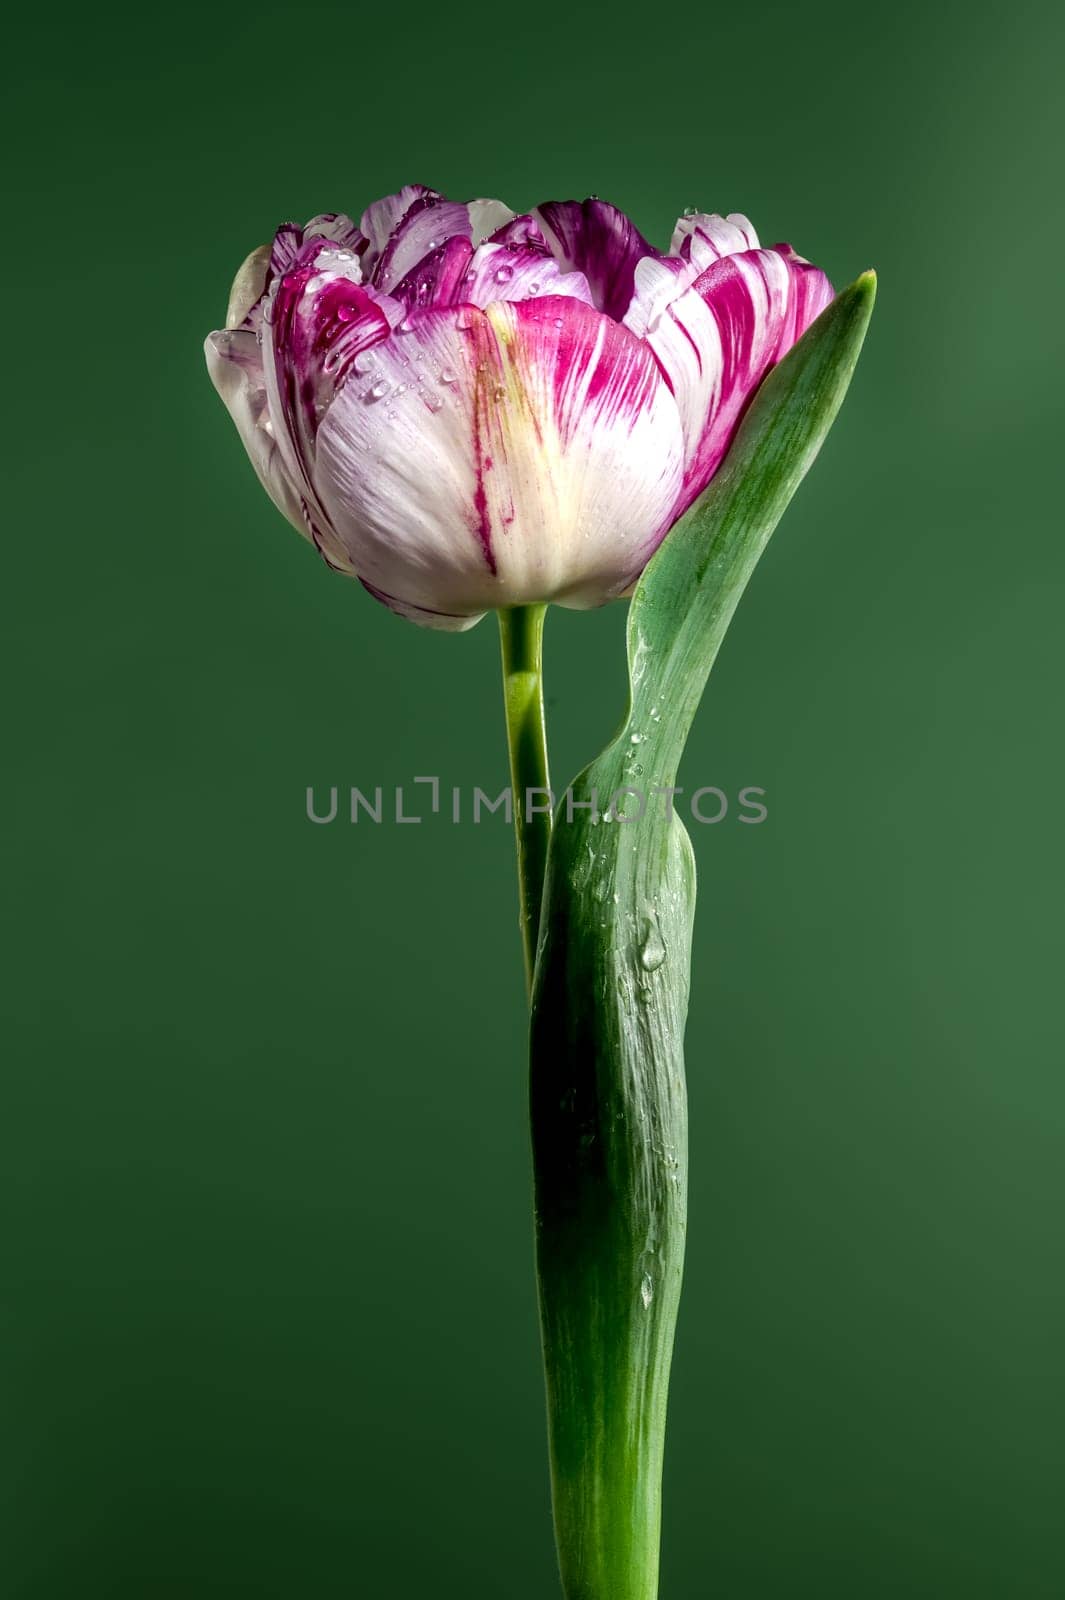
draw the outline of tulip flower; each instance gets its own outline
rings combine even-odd
[[[495,200],[454,203],[419,185],[372,204],[357,223],[339,214],[284,227],[238,271],[225,328],[207,338],[207,364],[267,494],[326,560],[399,614],[428,627],[465,630],[491,609],[499,614],[530,1019],[530,1099],[538,1273],[556,1540],[565,1600],[656,1600],[667,1388],[684,1253],[687,1141],[683,1048],[695,898],[693,849],[676,812],[649,799],[673,795],[684,742],[714,658],[747,580],[842,404],[872,311],[876,279],[866,273],[836,298],[825,276],[786,245],[763,248],[745,216],[686,212],[663,254],[619,210],[597,199],[547,203],[519,216]],[[633,590],[627,633],[629,699],[617,736],[572,783],[551,821],[541,659],[546,606],[594,607]],[[637,794],[631,813],[605,798]]]
[[[833,296],[827,278],[786,245],[764,249],[746,217],[689,213],[679,220],[667,253],[655,249],[621,211],[599,199],[546,203],[519,217],[498,201],[453,202],[419,184],[370,205],[358,224],[336,214],[285,227],[244,263],[233,286],[226,328],[207,338],[208,367],[265,488],[279,508],[336,570],[359,578],[371,593],[405,617],[436,628],[467,629],[487,611],[550,602],[580,608],[602,604],[629,589],[665,535],[713,477],[752,393]]]

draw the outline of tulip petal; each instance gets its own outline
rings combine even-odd
[[[652,350],[675,397],[684,430],[686,460],[683,489],[677,508],[678,515],[703,489],[724,456],[746,404],[767,372],[787,351],[832,298],[832,289],[825,275],[786,248],[735,253],[718,260],[669,303],[648,326],[644,342]]]
[[[622,323],[641,339],[661,315],[668,305],[687,289],[699,275],[699,269],[692,263],[678,256],[658,257],[646,256],[637,263],[634,276],[634,292]]]
[[[752,223],[745,215],[736,212],[724,217],[717,214],[685,213],[678,221],[671,240],[670,255],[690,260],[701,272],[723,257],[760,248],[760,241]]]
[[[261,298],[268,280],[272,251],[270,245],[263,245],[250,253],[239,268],[231,287],[225,325],[226,329],[237,329],[244,323]]]
[[[569,296],[593,306],[593,299],[589,284],[583,273],[563,270],[544,249],[485,242],[473,253],[457,298],[481,307],[498,300],[518,301],[543,296]]]
[[[390,292],[415,268],[450,238],[456,236],[469,240],[471,233],[470,217],[466,205],[430,195],[415,200],[394,230],[372,272],[372,281],[381,291]]]
[[[265,391],[278,446],[286,468],[301,497],[303,511],[316,544],[333,566],[350,571],[344,548],[336,541],[313,487],[315,444],[319,424],[335,393],[363,353],[389,336],[392,323],[382,298],[341,271],[333,270],[326,263],[336,255],[331,249],[316,250],[313,245],[303,253],[312,257],[282,279],[264,305],[262,354]]]
[[[467,208],[470,224],[470,237],[475,245],[483,243],[491,236],[514,220],[514,212],[498,199],[480,198],[467,202]]]
[[[444,631],[460,632],[466,631],[477,623],[483,614],[454,614],[417,606],[398,599],[375,586],[365,579],[359,578],[361,585],[370,595],[400,616],[421,625]]]
[[[668,528],[683,475],[683,443],[676,407],[648,349],[626,331],[572,297],[412,313],[399,331],[372,351],[373,375],[347,377],[317,433],[315,490],[362,581],[429,626],[456,626],[455,617],[474,618],[494,606],[549,598],[576,608],[601,603],[626,588]]]
[[[527,213],[513,217],[496,230],[484,243],[497,243],[518,246],[527,245],[537,249],[544,254],[550,254],[543,232],[535,218]]]
[[[325,213],[313,218],[302,228],[290,222],[277,229],[271,249],[269,279],[274,279],[291,270],[309,240],[318,239],[325,245],[332,244],[357,256],[367,244],[364,234],[350,218],[343,214]]]
[[[466,297],[459,291],[474,251],[469,239],[456,234],[419,262],[395,288],[394,297],[406,307],[424,309],[453,303]]]
[[[619,322],[624,316],[633,295],[635,266],[642,258],[658,254],[624,213],[606,202],[590,199],[584,201],[548,202],[535,208],[532,214],[542,228],[548,247],[564,269],[582,271],[590,284],[596,307]]]
[[[303,537],[312,538],[308,523],[302,512],[300,492],[287,468],[275,438],[269,412],[260,351],[255,333],[246,329],[233,330],[228,329],[210,333],[204,345],[209,376],[233,420],[257,475],[272,501]]]
[[[623,321],[637,336],[642,337],[671,302],[694,282],[700,274],[724,256],[758,248],[758,238],[753,226],[743,214],[731,214],[727,217],[692,212],[680,217],[672,237],[670,255],[663,257],[649,255],[640,259],[635,266],[633,295]]]
[[[368,242],[363,258],[364,273],[369,276],[386,246],[394,230],[415,201],[428,197],[438,198],[437,192],[423,185],[414,184],[405,186],[400,191],[372,203],[364,212],[360,221],[360,227]]]

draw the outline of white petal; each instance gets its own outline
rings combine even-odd
[[[481,198],[467,202],[467,208],[470,224],[472,241],[475,247],[497,230],[513,220],[515,213],[500,200]]]
[[[269,416],[259,350],[255,334],[244,330],[210,333],[204,345],[209,374],[236,426],[257,475],[273,502],[304,538],[311,539],[311,533],[302,514],[300,493],[285,466],[274,436]]]
[[[238,329],[264,293],[271,256],[271,244],[265,244],[250,253],[238,270],[231,287],[225,325],[226,329]]]

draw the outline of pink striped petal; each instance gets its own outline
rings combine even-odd
[[[594,302],[587,280],[581,272],[563,271],[546,250],[486,242],[475,251],[468,266],[457,299],[483,307],[497,300],[519,301],[547,295],[573,297],[591,306]]]
[[[373,370],[348,377],[321,424],[316,449],[315,491],[355,570],[371,589],[427,625],[453,627],[494,607],[547,599],[578,607],[600,604],[629,585],[670,525],[683,474],[683,447],[677,410],[648,349],[626,331],[574,298],[552,298],[412,313],[401,330],[367,354]]]
[[[484,242],[533,247],[545,254],[550,254],[543,232],[535,218],[530,214],[522,214],[512,218],[501,226]]]
[[[356,257],[365,249],[366,240],[362,231],[350,218],[342,214],[327,213],[316,216],[301,228],[294,223],[287,223],[277,230],[271,249],[269,281],[291,270],[308,240],[316,239],[348,251]]]
[[[824,274],[800,260],[786,246],[776,250],[757,250],[726,256],[707,269],[648,325],[644,343],[652,350],[675,397],[681,417],[685,444],[685,472],[678,514],[702,491],[724,456],[745,407],[770,367],[778,361],[832,298],[832,288]]]
[[[671,240],[670,255],[689,260],[701,271],[726,256],[757,249],[761,246],[756,232],[748,217],[735,212],[725,217],[716,214],[686,213],[678,221]]]
[[[641,338],[672,301],[695,281],[700,274],[724,256],[758,248],[757,234],[749,220],[741,214],[731,214],[726,218],[717,215],[689,212],[680,218],[674,231],[669,256],[645,256],[636,263],[633,296],[623,321]]]
[[[447,240],[442,246],[418,262],[414,269],[398,284],[394,292],[395,298],[409,308],[425,309],[451,304],[466,298],[461,289],[473,252],[469,239],[456,235]]]
[[[548,202],[535,208],[532,214],[541,227],[550,250],[564,270],[582,271],[589,282],[596,307],[619,322],[624,317],[633,295],[635,266],[641,258],[658,254],[639,232],[628,217],[612,205],[594,198],[583,201]]]
[[[372,271],[372,281],[381,291],[390,292],[415,268],[449,239],[456,236],[469,240],[471,232],[469,212],[464,204],[432,196],[426,196],[414,201],[395,229]]]
[[[316,543],[333,566],[349,571],[345,553],[337,543],[313,488],[315,448],[319,424],[336,392],[365,350],[389,337],[396,310],[401,318],[404,310],[353,278],[331,267],[336,251],[305,244],[298,266],[277,283],[263,307],[262,365],[268,408],[278,448],[287,471],[301,497],[303,513]]]
[[[426,197],[439,198],[436,191],[420,184],[406,185],[400,191],[372,203],[364,212],[360,221],[361,232],[366,237],[367,243],[363,258],[364,274],[369,277],[395,229],[415,202]]]
[[[670,303],[686,290],[699,275],[699,269],[690,262],[676,256],[658,258],[648,255],[637,263],[634,276],[634,292],[623,322],[636,336],[642,338]]]

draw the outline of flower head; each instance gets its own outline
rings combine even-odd
[[[626,215],[599,199],[547,203],[520,217],[496,200],[456,202],[416,184],[371,205],[357,225],[344,215],[318,216],[301,228],[288,224],[244,263],[233,285],[226,327],[206,340],[208,368],[270,497],[334,568],[352,576],[393,609],[425,625],[461,630],[495,607],[546,601],[582,608],[603,603],[627,590],[677,518],[709,482],[757,385],[833,297],[827,278],[784,244],[764,250],[746,217],[690,213],[681,218],[664,255],[647,242]]]

